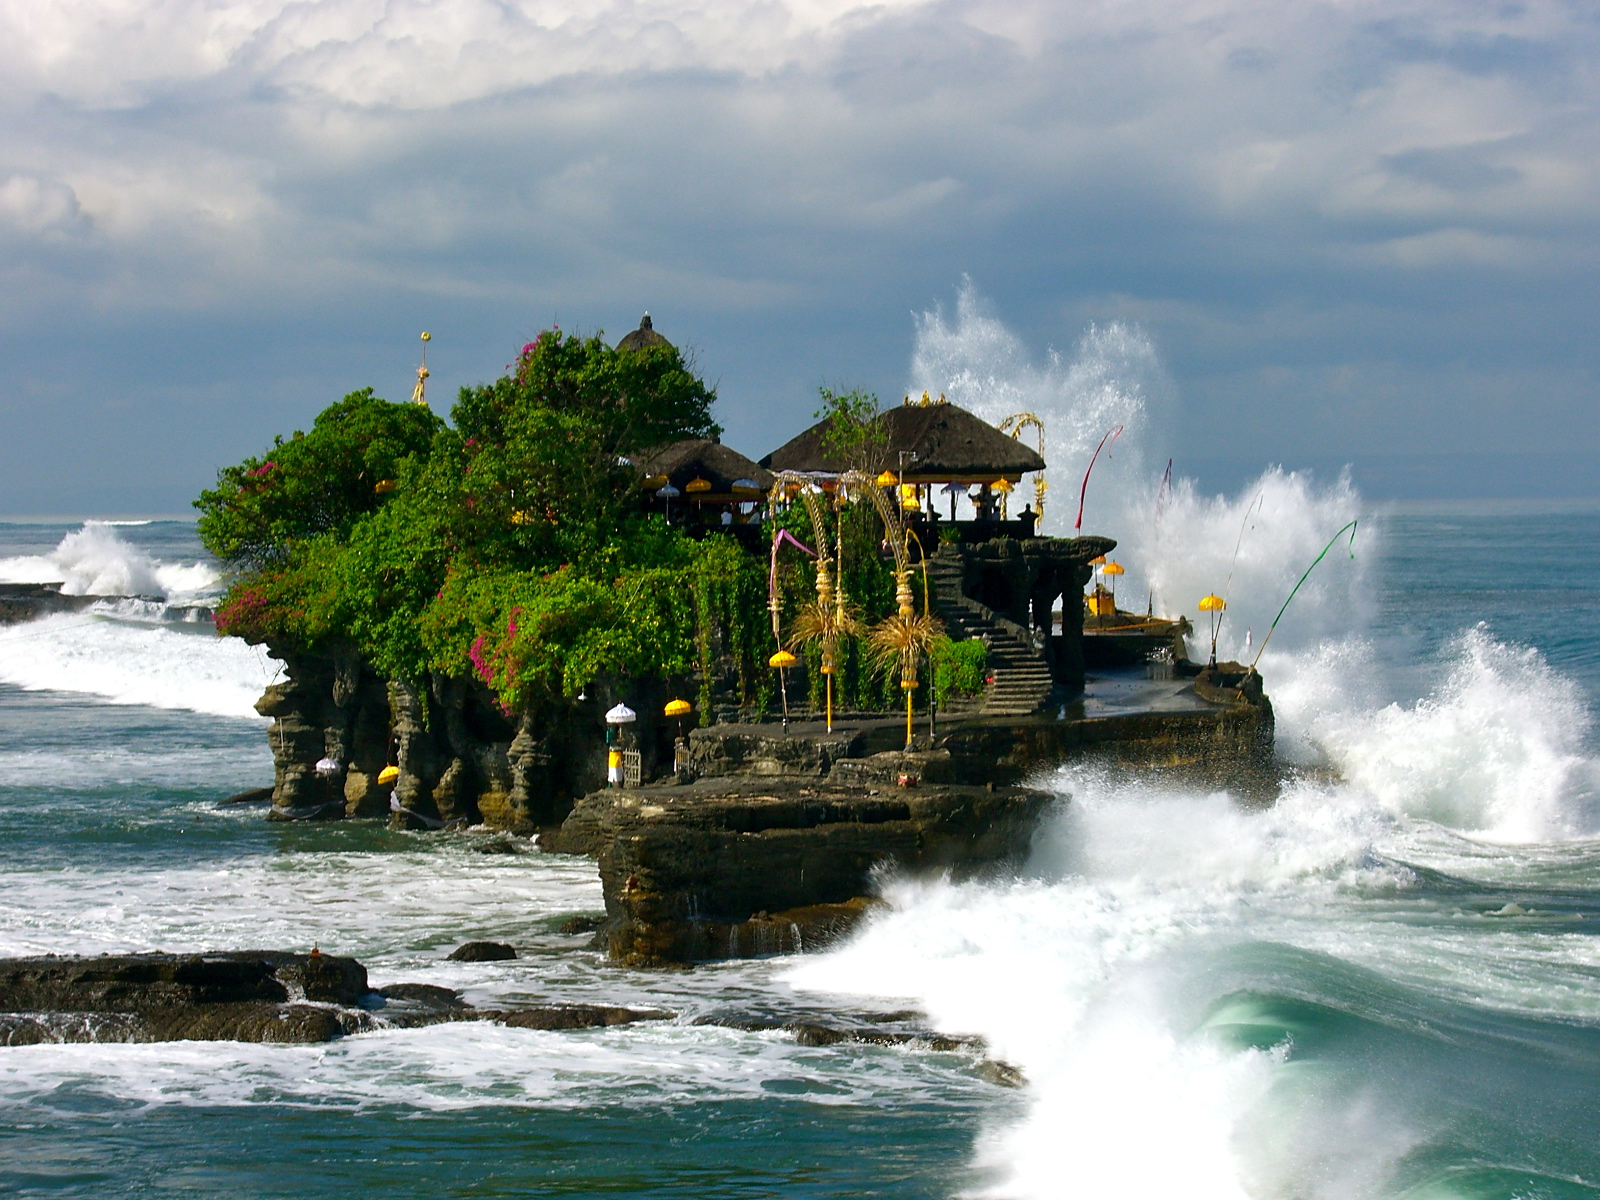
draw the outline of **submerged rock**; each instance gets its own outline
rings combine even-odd
[[[409,1028],[446,1022],[485,1021],[538,1030],[576,1030],[671,1018],[670,1012],[584,1004],[511,1009],[475,1009],[450,988],[404,982],[371,991],[365,967],[353,959],[330,955],[267,951],[177,955],[160,953],[0,960],[0,1047],[55,1043],[209,1040],[306,1044],[383,1028]]]
[[[512,960],[518,957],[515,948],[508,944],[488,941],[473,941],[462,945],[448,955],[448,961],[465,962],[486,962]]]

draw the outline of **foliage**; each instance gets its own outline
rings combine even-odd
[[[732,662],[742,699],[759,708],[773,693],[758,664],[766,634],[763,567],[726,538],[696,543],[639,510],[629,453],[672,439],[716,435],[710,409],[715,397],[668,345],[618,353],[599,340],[548,331],[524,347],[506,377],[462,392],[449,428],[423,406],[388,404],[363,390],[319,414],[311,430],[219,474],[218,485],[197,500],[203,543],[237,573],[216,617],[220,631],[309,651],[352,644],[387,676],[419,680],[431,671],[479,675],[509,708],[555,702],[605,673],[682,678]]]
[[[817,419],[829,422],[821,440],[825,454],[841,458],[847,470],[858,470],[874,476],[888,466],[888,433],[879,419],[881,408],[876,394],[856,390],[840,394],[822,386],[818,392],[823,405],[812,414]]]
[[[979,695],[985,686],[987,675],[987,648],[981,640],[976,638],[956,641],[943,637],[935,640],[932,650],[935,695],[939,704],[946,704],[952,695],[967,697]]]
[[[607,674],[683,681],[696,674],[707,681],[722,655],[732,656],[748,703],[758,703],[763,628],[760,565],[728,538],[708,538],[699,544],[679,537],[672,562],[637,567],[610,578],[596,578],[568,565],[545,575],[513,571],[453,571],[423,615],[420,628],[432,668],[451,674],[474,674],[494,691],[507,711],[545,708],[572,696],[596,678]],[[710,695],[702,691],[701,718],[708,716]]]
[[[442,423],[425,406],[390,404],[366,389],[350,394],[318,415],[309,434],[297,434],[287,442],[278,436],[267,453],[219,471],[217,487],[203,492],[194,505],[202,511],[196,528],[207,550],[232,567],[256,570],[286,563],[298,541],[327,534],[342,540],[362,517],[378,509],[382,501],[376,485],[395,476],[405,460],[425,454]]]

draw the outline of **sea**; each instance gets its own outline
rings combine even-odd
[[[1121,539],[1123,592],[1155,610],[1193,612],[1204,591],[1228,592],[1218,651],[1255,655],[1275,704],[1286,781],[1269,807],[1139,773],[1078,765],[1038,776],[1060,799],[1017,869],[977,881],[882,876],[883,910],[847,941],[819,953],[661,971],[620,969],[562,923],[603,911],[594,865],[480,831],[404,834],[375,822],[269,825],[258,807],[217,807],[221,798],[271,781],[265,725],[251,705],[279,668],[261,649],[219,637],[200,612],[222,585],[187,522],[0,523],[0,580],[63,579],[68,591],[150,596],[0,629],[0,956],[261,947],[355,955],[377,985],[410,981],[453,987],[478,1006],[592,1001],[668,1010],[673,1019],[601,1030],[548,1032],[474,1023],[374,1032],[307,1047],[220,1043],[44,1045],[0,1049],[0,1193],[23,1196],[412,1197],[989,1197],[1542,1200],[1600,1195],[1600,506],[1387,507],[1363,501],[1344,480],[1320,483],[1277,471],[1226,499],[1164,484]],[[925,1044],[800,1046],[792,1034],[726,1022],[915,1027],[983,1039],[952,1050]],[[449,950],[472,938],[512,942],[516,961],[454,964]],[[1275,626],[1288,587],[1351,519]]]

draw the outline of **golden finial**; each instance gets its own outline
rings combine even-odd
[[[423,331],[420,339],[423,343],[422,364],[417,371],[417,381],[412,398],[413,403],[425,405],[425,382],[430,374],[426,366],[426,353],[427,343],[431,341],[431,333]]]

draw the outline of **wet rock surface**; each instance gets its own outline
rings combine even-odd
[[[476,1010],[451,989],[423,984],[394,984],[374,991],[368,987],[366,968],[352,958],[267,951],[0,959],[0,1047],[53,1043],[215,1040],[295,1044],[318,1043],[361,1032],[463,1021],[485,1021],[538,1030],[576,1030],[671,1018],[668,1012],[586,1004]]]
[[[948,870],[960,875],[1001,866],[1025,854],[1040,813],[1055,799],[1050,793],[1028,789],[948,785],[875,788],[780,778],[764,781],[735,777],[684,785],[592,793],[579,802],[560,834],[540,842],[545,848],[597,856],[609,922],[607,934],[611,956],[621,962],[642,966],[810,950],[848,932],[872,908],[872,872],[885,865],[909,871]]]
[[[447,956],[450,961],[463,962],[483,962],[513,960],[517,958],[517,951],[508,944],[489,941],[474,941],[463,944]]]

